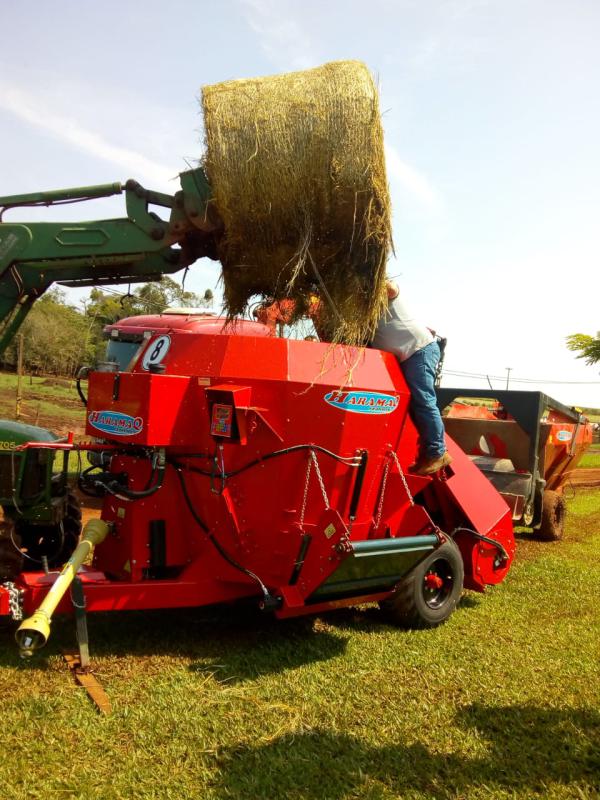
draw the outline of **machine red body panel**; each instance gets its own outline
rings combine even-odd
[[[417,433],[408,415],[409,392],[395,357],[385,353],[275,337],[260,323],[244,323],[244,331],[224,329],[221,320],[210,319],[170,325],[163,314],[159,320],[125,320],[112,328],[155,334],[141,342],[130,371],[90,373],[86,432],[118,449],[110,464],[110,475],[124,487],[124,495],[107,494],[101,516],[112,525],[108,538],[95,549],[93,568],[83,572],[88,611],[196,606],[262,595],[258,579],[279,601],[278,615],[291,616],[388,596],[396,585],[388,575],[378,588],[376,570],[357,572],[353,593],[334,598],[312,596],[350,559],[361,542],[381,542],[380,562],[384,566],[386,541],[419,536],[424,542],[462,527],[455,537],[464,559],[467,585],[477,590],[504,579],[515,549],[509,510],[494,488],[449,439],[448,446],[455,459],[444,479],[415,476],[408,471],[417,454]],[[49,580],[40,573],[24,573],[20,579],[27,611],[34,609],[47,589]],[[166,462],[159,482],[149,456],[161,450]],[[509,556],[502,562],[494,545],[477,540],[477,533],[499,541]],[[125,493],[146,492],[150,494],[132,499]],[[0,612],[7,602],[0,591]]]

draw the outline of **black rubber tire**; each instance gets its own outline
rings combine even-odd
[[[538,538],[544,541],[558,541],[562,539],[564,534],[564,527],[566,515],[566,503],[564,497],[559,493],[552,490],[546,490],[543,495],[542,516],[541,525],[537,533]]]
[[[34,561],[25,558],[25,569],[36,569],[36,564],[40,564],[42,556],[47,556],[49,569],[60,568],[68,559],[79,542],[82,525],[82,514],[79,500],[73,492],[68,491],[65,514],[62,523],[62,531],[60,525],[46,526],[35,526],[25,523],[16,522],[16,530],[25,553]]]
[[[462,593],[464,577],[464,567],[462,557],[457,546],[452,540],[448,540],[417,565],[399,585],[393,595],[379,604],[388,621],[405,628],[433,628],[444,622],[456,608]],[[443,586],[436,590],[427,588],[425,581],[429,574],[434,574],[443,580]]]

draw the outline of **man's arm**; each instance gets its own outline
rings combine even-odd
[[[399,289],[398,284],[393,281],[388,279],[386,282],[387,296],[389,301],[396,299],[399,294]]]

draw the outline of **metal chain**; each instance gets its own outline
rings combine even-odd
[[[13,582],[6,582],[2,584],[3,588],[7,589],[9,594],[9,612],[12,619],[16,621],[21,621],[23,618],[23,614],[22,601],[23,591],[18,589]]]
[[[308,495],[311,471],[314,466],[325,505],[326,509],[330,508],[329,501],[320,469],[317,458],[313,450],[310,450],[307,466],[302,503],[301,507],[299,524],[302,531],[303,530],[305,513],[307,504]]]
[[[391,455],[395,463],[399,473],[405,490],[408,496],[411,506],[415,505],[414,499],[411,493],[409,488],[403,471],[396,453],[392,449]]]
[[[388,459],[385,466],[377,512],[375,523],[375,527],[379,527],[381,520],[383,506],[385,494],[388,475],[391,461]]]
[[[329,501],[322,476],[319,467],[318,460],[315,453],[311,450],[310,452],[312,461],[314,465],[326,509],[330,509],[330,505]]]
[[[311,469],[312,469],[312,459],[309,457],[313,454],[311,450],[307,463],[307,468],[306,472],[304,490],[299,523],[301,531],[304,529],[304,519],[307,502],[308,493]]]
[[[388,459],[385,466],[375,522],[375,526],[379,527],[381,520],[386,488],[391,462],[388,457]],[[388,454],[395,464],[398,470],[402,482],[411,506],[415,505],[414,499],[409,488],[403,471],[396,453],[392,450]]]

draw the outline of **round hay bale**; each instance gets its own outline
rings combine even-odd
[[[223,270],[225,307],[230,319],[245,312],[251,297],[277,300],[288,297],[296,300],[297,316],[305,314],[311,294],[317,293],[322,301],[321,323],[330,331],[332,340],[352,344],[363,344],[372,337],[378,320],[386,307],[385,267],[391,246],[390,208],[377,89],[365,64],[354,61],[331,62],[315,69],[257,79],[235,80],[202,88],[206,141],[204,167],[212,187],[215,206],[223,221],[225,233],[218,248]]]

